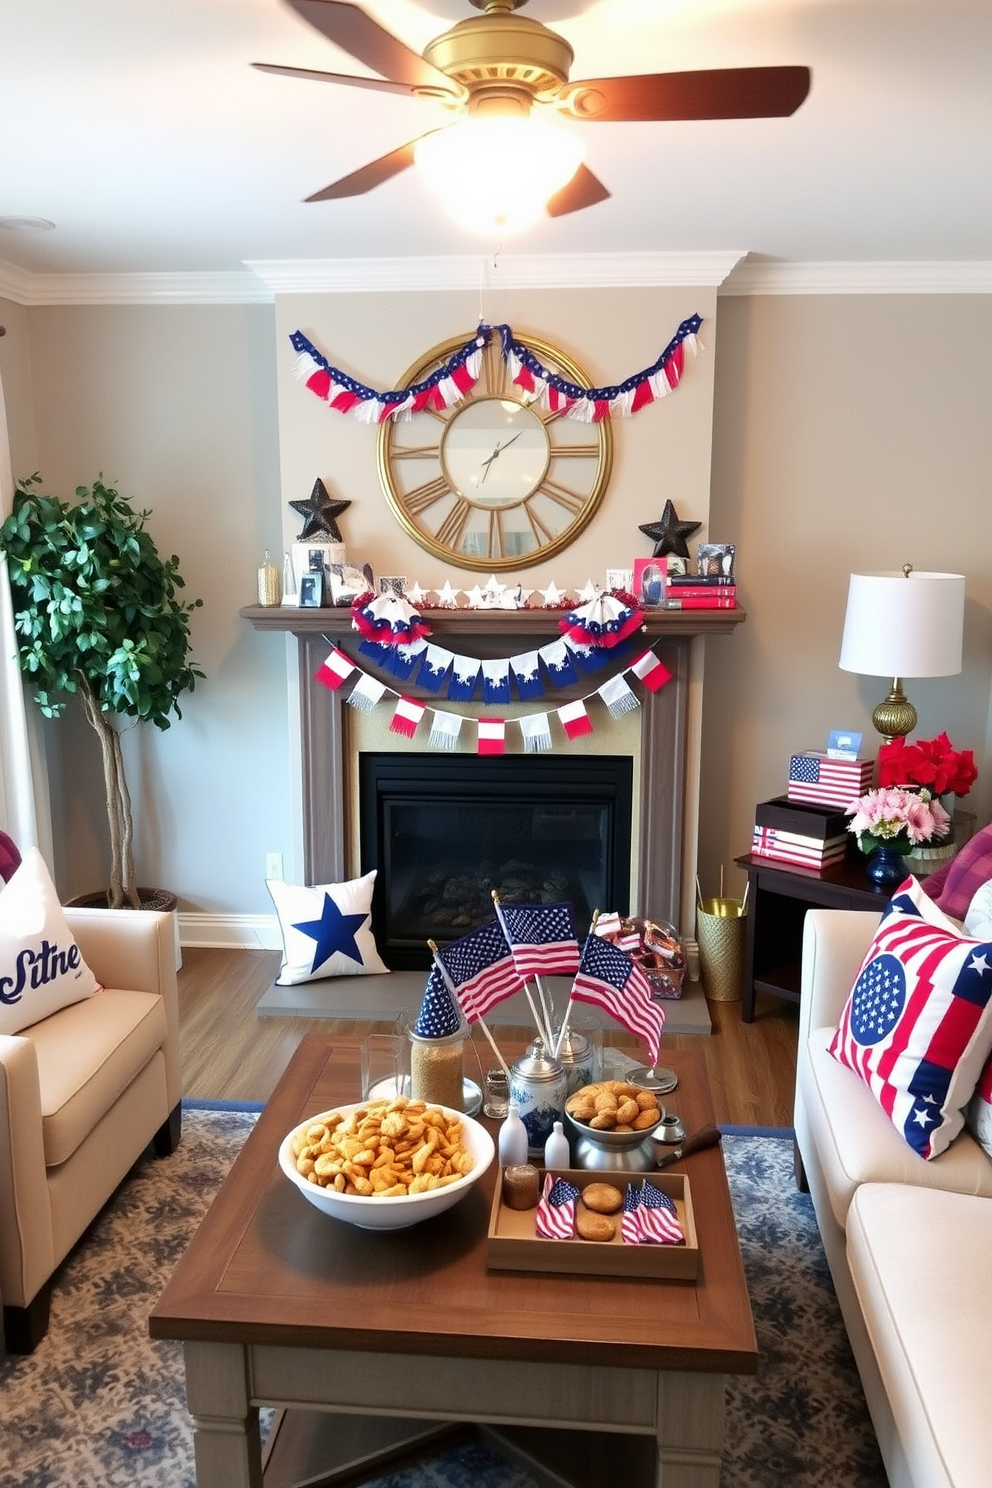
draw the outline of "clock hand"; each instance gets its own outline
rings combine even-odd
[[[484,483],[485,479],[489,472],[489,468],[493,462],[497,459],[500,453],[519,438],[524,431],[520,430],[503,444],[497,443],[492,454],[486,460],[482,462],[484,472],[480,484]]]

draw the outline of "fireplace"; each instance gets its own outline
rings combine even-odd
[[[635,796],[628,865],[630,911],[682,924],[683,891],[691,905],[695,844],[696,779],[701,661],[694,661],[694,644],[704,636],[730,634],[745,618],[744,610],[647,611],[643,636],[670,673],[670,680],[658,692],[642,692],[632,726],[636,739],[630,755]],[[334,644],[389,686],[397,680],[360,653],[349,610],[247,607],[241,612],[259,630],[291,632],[296,635],[298,664],[294,687],[299,722],[300,818],[302,869],[307,883],[341,881],[358,873],[361,859],[358,776],[362,754],[383,748],[358,737],[364,724],[341,698],[312,680]],[[521,654],[545,644],[557,634],[556,620],[542,610],[509,612],[478,610],[432,611],[429,616],[436,642],[484,659]],[[610,747],[612,724],[597,717],[594,747],[584,752],[585,762],[618,752]],[[479,769],[485,758],[437,751],[437,761],[445,770]],[[588,681],[557,691],[549,706],[556,706],[589,691]],[[571,748],[536,758],[541,765],[572,758]],[[614,879],[615,906],[622,903],[623,878]],[[407,684],[409,694],[433,703],[433,697]],[[420,753],[402,746],[395,753]]]
[[[373,924],[380,953],[392,969],[417,969],[430,967],[429,938],[445,944],[493,917],[492,890],[508,903],[571,902],[578,934],[583,934],[596,908],[629,911],[633,778],[633,760],[627,756],[513,756],[486,759],[462,755],[363,752],[358,759],[361,870],[378,869],[373,906]]]

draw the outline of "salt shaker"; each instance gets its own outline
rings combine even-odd
[[[563,1131],[563,1125],[561,1121],[554,1121],[552,1133],[547,1139],[544,1149],[544,1160],[545,1168],[549,1170],[560,1170],[569,1168],[571,1164],[571,1158],[568,1140]]]
[[[501,1167],[522,1165],[527,1163],[528,1153],[528,1134],[520,1115],[518,1105],[511,1100],[508,1105],[507,1115],[500,1127],[498,1135],[498,1156]]]

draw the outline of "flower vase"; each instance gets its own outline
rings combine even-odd
[[[885,888],[893,888],[904,880],[911,870],[907,867],[906,854],[897,847],[886,845],[875,847],[868,856],[866,867],[866,874],[875,884]]]

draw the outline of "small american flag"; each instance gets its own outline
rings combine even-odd
[[[445,983],[441,971],[435,965],[428,978],[420,1011],[413,1030],[418,1036],[426,1038],[444,1038],[457,1032],[460,1026],[460,1018],[458,1009]]]
[[[848,761],[832,759],[823,754],[805,753],[790,757],[788,792],[788,800],[835,806],[843,811],[870,788],[873,766],[871,758]]]
[[[647,1243],[677,1245],[685,1243],[685,1237],[678,1219],[677,1208],[673,1199],[645,1179],[641,1191],[641,1205],[638,1211],[641,1241]]]
[[[511,951],[497,919],[473,931],[435,954],[450,979],[459,1003],[469,1024],[476,1021],[493,1007],[522,988],[523,979],[515,967]]]
[[[635,1185],[629,1184],[626,1189],[621,1224],[621,1233],[623,1241],[628,1244],[639,1244],[641,1239],[640,1220],[640,1214],[642,1202],[641,1192]]]
[[[665,1009],[652,1000],[651,987],[644,972],[620,948],[591,932],[583,948],[578,972],[573,983],[571,998],[603,1008],[631,1033],[645,1040],[651,1062],[656,1061],[665,1018]]]
[[[524,979],[542,975],[574,975],[579,966],[579,950],[573,927],[570,903],[531,906],[500,904],[500,913],[507,938],[510,944],[516,969]]]
[[[568,1239],[573,1237],[575,1232],[575,1204],[579,1194],[579,1189],[563,1178],[556,1179],[549,1172],[545,1178],[543,1193],[538,1205],[535,1218],[535,1232],[539,1238],[556,1239]]]

